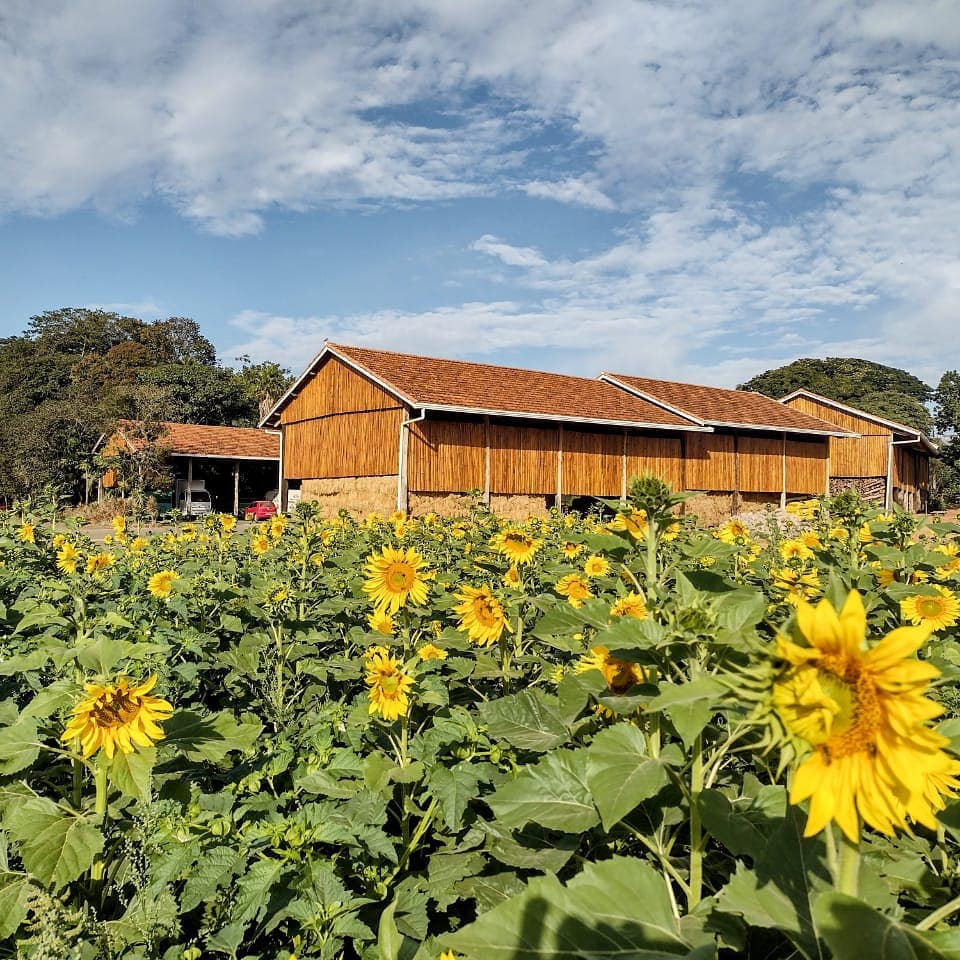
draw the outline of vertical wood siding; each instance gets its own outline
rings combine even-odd
[[[703,434],[691,433],[685,438],[686,462],[686,486],[688,490],[713,491],[731,491],[735,489],[736,481],[736,471],[734,437],[729,434]]]
[[[375,384],[358,374],[334,357],[328,357],[318,371],[281,413],[281,422],[285,424],[335,414],[372,410],[398,409],[401,405],[397,399]]]
[[[742,435],[738,437],[740,485],[741,492],[778,492],[782,491],[783,473],[783,442],[781,437],[769,438],[747,437]]]
[[[491,492],[495,494],[505,493],[554,494],[556,490],[559,430],[533,427],[519,427],[491,424],[490,431],[491,461]]]
[[[929,457],[915,448],[909,446],[895,447],[893,479],[893,486],[912,492],[926,491],[929,487]]]
[[[408,455],[408,486],[412,492],[463,492],[484,487],[485,448],[485,427],[483,423],[446,421],[432,421],[428,419],[411,425]]]
[[[619,497],[621,492],[623,467],[623,434],[588,432],[565,426],[563,433],[562,476],[562,491],[564,495],[587,496]]]
[[[627,478],[639,477],[646,473],[659,477],[670,485],[673,490],[677,491],[685,489],[685,466],[683,456],[683,442],[680,438],[670,437],[651,437],[639,435],[628,435],[627,440]]]
[[[290,479],[383,476],[396,474],[398,469],[398,442],[402,411],[396,409],[363,413],[348,413],[287,424],[284,428],[284,477]]]
[[[822,440],[804,440],[788,439],[786,443],[786,463],[787,491],[791,493],[799,493],[819,495],[824,492],[827,482],[827,465],[828,443],[826,438]]]

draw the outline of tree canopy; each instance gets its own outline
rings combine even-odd
[[[172,317],[151,322],[98,309],[70,307],[46,312],[31,318],[23,335],[0,339],[0,492],[8,496],[30,494],[51,483],[79,493],[84,461],[98,437],[120,419],[190,422],[215,425],[254,425],[259,421],[261,404],[274,400],[289,382],[289,372],[273,364],[251,364],[248,359],[240,372],[218,364],[215,349],[192,318]]]
[[[862,359],[850,358],[803,358],[785,366],[763,372],[741,385],[740,389],[755,391],[778,399],[798,389],[805,389],[874,414],[926,432],[932,430],[933,420],[925,404],[935,397],[933,389],[908,371]]]

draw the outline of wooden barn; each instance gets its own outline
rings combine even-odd
[[[835,494],[846,488],[855,488],[863,497],[889,510],[896,504],[907,510],[925,512],[928,508],[930,488],[930,461],[937,451],[936,445],[919,430],[888,420],[819,395],[802,388],[783,398],[781,402],[792,409],[830,422],[858,436],[851,438],[834,437],[830,441],[830,493]]]
[[[260,424],[281,429],[282,496],[299,487],[302,499],[318,500],[328,513],[343,508],[355,511],[463,512],[468,491],[483,497],[495,512],[519,518],[578,497],[622,497],[632,474],[656,473],[677,489],[705,491],[710,497],[694,509],[726,516],[746,500],[779,503],[788,497],[823,493],[826,488],[827,438],[845,431],[764,398],[762,414],[745,424],[746,411],[719,427],[660,396],[643,396],[618,379],[592,379],[483,364],[408,355],[328,343]]]

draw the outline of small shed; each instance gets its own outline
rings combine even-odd
[[[215,501],[224,511],[231,503],[235,514],[239,512],[241,499],[261,499],[266,491],[279,486],[280,433],[256,428],[202,425],[160,421],[145,425],[136,421],[120,420],[112,433],[102,435],[92,451],[109,455],[122,450],[135,455],[151,443],[162,453],[167,467],[174,478],[191,482],[203,479]],[[115,471],[109,470],[99,480],[98,498],[102,498],[104,491],[115,488],[118,480]]]
[[[781,402],[795,410],[829,421],[858,436],[851,438],[834,437],[830,443],[830,494],[850,488],[856,489],[862,497],[889,510],[894,503],[906,510],[924,512],[928,509],[930,489],[930,461],[937,451],[937,446],[921,431],[850,406],[804,389],[799,389],[784,397]]]

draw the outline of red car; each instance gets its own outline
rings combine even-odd
[[[244,510],[244,521],[260,521],[269,519],[277,514],[277,510],[276,506],[272,501],[266,500],[252,501]]]

